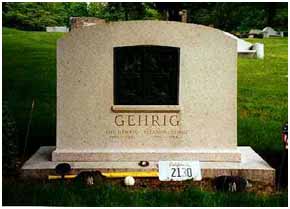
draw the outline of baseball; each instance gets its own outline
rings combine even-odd
[[[135,183],[135,179],[131,176],[127,176],[126,178],[125,176],[124,182],[126,186],[133,186]]]

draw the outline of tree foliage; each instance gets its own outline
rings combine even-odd
[[[24,3],[3,3],[3,25],[5,26],[14,27],[27,30],[44,30],[46,26],[61,26],[69,24],[69,17],[74,16],[88,16],[87,3],[66,3],[36,2],[34,3],[26,2]]]
[[[160,14],[154,7],[153,9],[152,3],[143,3],[123,2],[119,2],[115,3],[109,2],[107,3],[90,3],[88,8],[90,17],[91,16],[96,17],[108,20],[109,21],[117,21],[124,20],[122,21],[131,20],[144,20],[157,19],[161,19],[161,15]]]
[[[5,3],[4,5],[3,22],[4,26],[8,26],[31,30],[39,30],[43,29],[42,27],[46,25],[56,25],[59,20],[53,16],[51,14],[48,9],[52,9],[53,5],[48,4],[34,3]]]
[[[44,30],[46,26],[69,26],[69,17],[85,16],[102,18],[109,21],[130,20],[137,20],[158,19],[180,21],[179,11],[185,8],[188,12],[188,22],[206,25],[210,25],[217,28],[228,31],[247,31],[252,28],[257,28],[261,29],[268,26],[278,29],[286,30],[288,23],[288,12],[287,3],[279,2],[250,3],[232,2],[197,2],[193,3],[179,2],[155,2],[138,3],[130,2],[110,2],[106,3],[96,2],[91,3],[77,2],[54,3],[50,2],[34,3],[24,2],[26,3],[3,3],[3,22],[4,26],[14,27],[29,30]]]
[[[207,2],[203,3],[183,3],[179,8],[187,9],[188,13],[188,22],[206,25],[212,25],[213,27],[221,29],[227,31],[248,31],[253,28],[262,29],[267,26],[270,26],[276,29],[287,30],[288,20],[288,12],[287,3],[280,2],[276,3],[272,2],[264,3],[253,3],[231,2]]]

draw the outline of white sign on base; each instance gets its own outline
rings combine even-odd
[[[192,179],[196,181],[200,181],[202,178],[201,173],[200,162],[198,161],[160,161],[158,162],[159,174],[159,180],[162,181],[181,181],[188,180]]]

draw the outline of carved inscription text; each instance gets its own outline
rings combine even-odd
[[[180,124],[180,120],[178,115],[177,114],[173,114],[167,115],[169,114],[160,115],[156,115],[138,114],[119,114],[115,116],[115,118],[114,122],[116,126],[179,126]]]

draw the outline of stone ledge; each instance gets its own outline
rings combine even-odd
[[[158,161],[159,159],[166,160],[198,160],[204,162],[241,162],[241,152],[237,149],[202,149],[198,150],[196,149],[192,150],[176,149],[157,149],[153,151],[148,149],[138,150],[105,150],[83,151],[63,150],[57,149],[52,152],[52,161],[56,161],[63,162],[67,161],[80,162],[113,162],[111,161],[124,162],[137,161],[137,162],[145,160],[148,161]]]
[[[180,112],[181,108],[179,105],[113,105],[111,108],[112,111],[118,113],[176,113]]]
[[[241,154],[241,162],[201,162],[202,176],[204,178],[213,178],[222,175],[237,175],[242,176],[254,182],[260,182],[274,186],[275,184],[275,170],[271,167],[253,150],[249,147],[237,147]],[[55,147],[50,146],[41,147],[22,167],[22,177],[39,178],[47,178],[47,175],[55,175],[54,167],[61,162],[55,162],[51,161],[51,154]],[[158,162],[150,162],[149,167],[142,167],[138,166],[138,162],[118,162],[69,162],[72,168],[71,174],[77,174],[83,171],[92,171],[109,172],[132,171],[158,171],[157,166]]]

